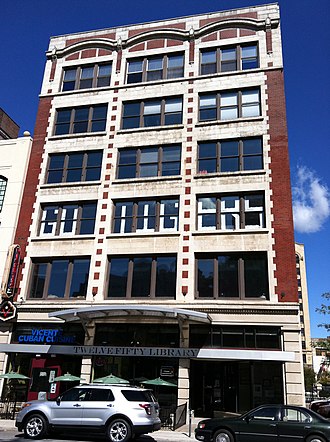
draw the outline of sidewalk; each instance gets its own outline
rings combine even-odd
[[[181,433],[184,438],[181,440],[195,440],[194,435],[194,430],[201,418],[193,418],[191,426],[191,437],[189,437],[189,425],[187,424],[181,427],[175,431],[167,430],[161,430],[157,431],[158,434],[162,434],[167,435],[168,441],[172,440],[178,440],[174,437]],[[15,431],[16,427],[15,426],[15,420],[0,419],[0,431]]]

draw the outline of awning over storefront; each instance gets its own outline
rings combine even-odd
[[[104,319],[114,317],[130,317],[134,316],[155,317],[182,320],[187,320],[197,322],[210,323],[211,319],[207,313],[200,312],[186,309],[181,309],[150,305],[118,305],[112,306],[99,305],[101,306],[86,307],[64,310],[57,311],[49,313],[49,317],[62,319],[67,322],[81,321],[83,323],[98,319]]]

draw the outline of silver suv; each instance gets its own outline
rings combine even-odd
[[[147,389],[131,386],[117,385],[89,384],[74,387],[61,395],[56,400],[46,401],[31,401],[24,404],[22,409],[17,415],[15,424],[19,431],[24,430],[25,437],[31,439],[43,438],[49,431],[56,430],[63,432],[69,430],[72,435],[72,431],[97,432],[103,433],[112,442],[125,442],[136,436],[158,430],[161,425],[159,417],[159,406],[151,391]]]

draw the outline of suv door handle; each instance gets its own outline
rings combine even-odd
[[[108,404],[107,407],[113,407],[113,404]]]
[[[81,407],[81,404],[74,404],[73,407]]]

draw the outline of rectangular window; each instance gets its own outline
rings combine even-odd
[[[46,183],[48,184],[66,182],[74,182],[95,181],[100,179],[102,160],[102,151],[87,151],[83,152],[72,152],[64,154],[51,154],[49,157],[49,161],[46,176]]]
[[[127,78],[127,84],[154,81],[165,79],[179,78],[184,76],[184,55],[175,53],[175,54],[162,55],[129,60],[128,59]]]
[[[260,252],[238,254],[236,253],[230,253],[218,255],[196,255],[197,279],[197,298],[212,298],[216,299],[225,298],[238,298],[242,299],[249,298],[269,299],[267,259],[266,253]]]
[[[215,93],[200,94],[199,107],[199,121],[230,120],[240,118],[249,118],[259,116],[261,115],[260,96],[259,88],[255,89],[249,89],[238,91],[226,91]]]
[[[110,257],[109,262],[109,275],[108,298],[170,298],[174,299],[176,294],[176,273],[177,261],[176,256],[166,255],[161,256],[147,256],[125,257]]]
[[[142,101],[130,102],[123,103],[122,129],[127,129],[143,127],[148,127],[182,124],[182,97],[170,97],[162,99]]]
[[[7,178],[0,176],[0,212],[1,212],[3,205],[6,191],[7,183]]]
[[[42,219],[41,217],[39,236],[56,236],[92,234],[94,233],[96,210],[97,205],[96,202],[87,202],[89,203],[50,205],[44,205],[42,208]]]
[[[201,64],[200,69],[201,75],[213,74],[219,72],[227,72],[252,69],[258,68],[259,66],[258,46],[255,42],[251,44],[241,45],[227,47],[215,48],[204,50],[201,51]]]
[[[117,172],[117,178],[122,179],[135,178],[180,175],[181,163],[181,145],[167,145],[169,146],[149,147],[126,149],[119,150],[119,158]]]
[[[114,219],[112,232],[116,233],[147,232],[178,231],[179,205],[179,199],[157,199],[159,200],[131,201],[121,202],[119,201],[114,203]]]
[[[262,141],[262,137],[256,137],[250,138],[205,142],[200,142],[198,148],[198,173],[204,173],[202,174],[221,172],[234,172],[248,170],[259,170],[263,169]]]
[[[68,91],[80,89],[93,88],[103,87],[110,86],[111,77],[112,65],[111,63],[106,63],[102,64],[88,65],[80,66],[76,67],[64,68],[64,74],[63,78],[62,91]]]
[[[101,105],[83,106],[82,107],[58,109],[56,118],[54,135],[61,135],[90,132],[105,131],[108,105],[102,104]]]
[[[35,261],[33,262],[31,283],[29,295],[29,299],[70,299],[80,297],[86,297],[89,272],[90,262],[89,258],[56,258],[41,262]]]
[[[198,230],[226,230],[249,229],[256,229],[265,227],[264,195],[258,192],[257,194],[235,195],[223,195],[211,197],[201,197],[197,198],[198,226]]]

